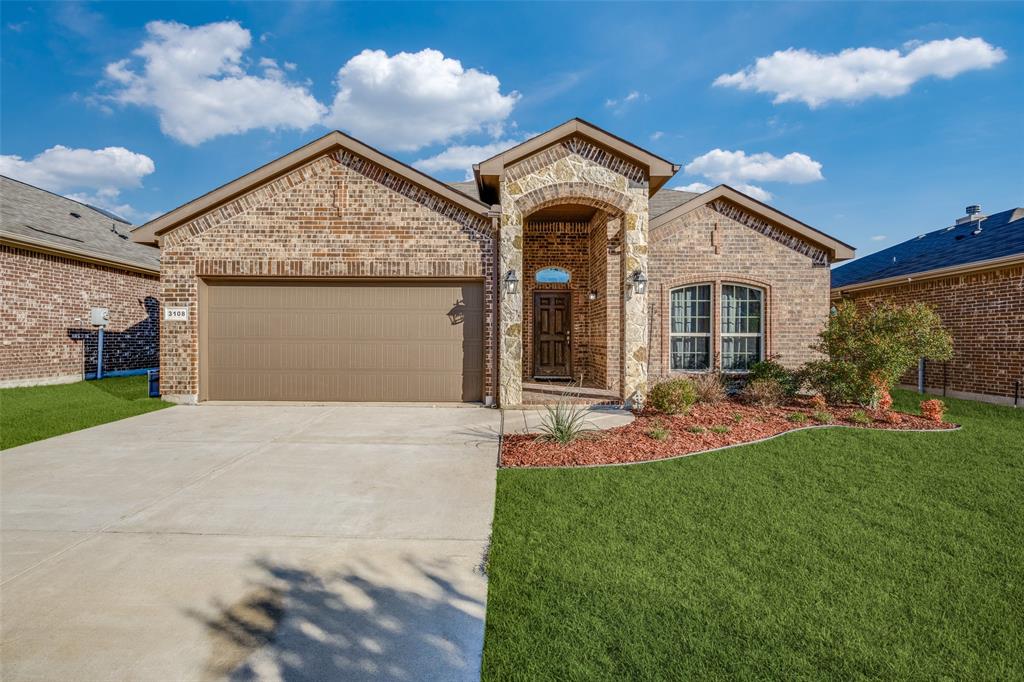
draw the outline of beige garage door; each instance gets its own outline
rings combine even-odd
[[[481,283],[377,284],[210,283],[207,289],[202,366],[206,400],[389,401],[477,401],[482,399],[483,299]]]

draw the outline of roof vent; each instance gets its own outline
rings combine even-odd
[[[981,214],[981,206],[977,204],[966,206],[965,213],[967,214],[963,217],[957,219],[956,226],[967,222],[983,220],[987,217]]]
[[[81,216],[79,213],[73,212],[69,212],[69,214],[72,218],[73,217],[77,219],[82,217]]]

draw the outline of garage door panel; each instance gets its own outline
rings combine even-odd
[[[404,284],[382,285],[356,284],[215,284],[207,288],[205,398],[221,400],[415,401],[454,401],[482,399],[483,301],[481,284]]]

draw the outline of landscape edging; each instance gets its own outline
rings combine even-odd
[[[662,462],[739,447],[765,442],[783,436],[805,430],[839,428],[869,431],[876,431],[910,433],[918,433],[955,432],[962,429],[962,425],[953,423],[953,428],[941,429],[901,429],[854,426],[843,424],[818,424],[791,429],[755,440],[731,444],[709,449],[654,459],[642,460],[627,462],[615,462],[596,464],[561,465],[517,466],[504,466],[500,464],[501,454],[499,449],[499,469],[517,470],[522,469],[578,469],[627,466]]]

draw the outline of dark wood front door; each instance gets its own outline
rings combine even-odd
[[[571,307],[569,292],[544,292],[534,293],[534,377],[563,378],[571,378],[571,355],[570,351]]]

